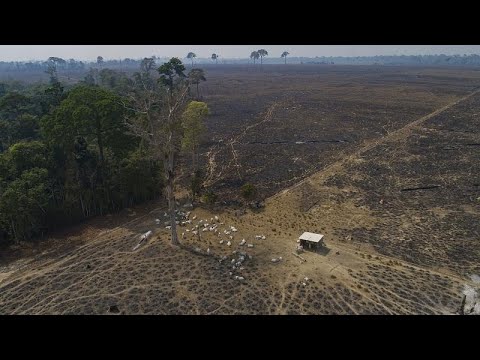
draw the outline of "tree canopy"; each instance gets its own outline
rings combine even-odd
[[[255,61],[259,59],[260,57],[260,55],[258,51],[254,51],[250,54],[250,58],[253,59],[255,65]]]
[[[194,170],[198,165],[198,148],[206,129],[204,122],[209,110],[205,103],[193,101],[189,89],[195,85],[199,97],[199,83],[206,80],[203,69],[194,68],[186,75],[185,65],[177,58],[173,58],[157,67],[155,57],[145,58],[137,63],[139,71],[131,75],[102,66],[92,66],[83,80],[74,85],[63,83],[57,73],[59,67],[78,66],[78,62],[51,57],[47,62],[50,78],[50,83],[28,85],[11,82],[0,85],[0,243],[24,241],[43,235],[62,226],[67,226],[91,217],[108,213],[165,195],[168,201],[170,212],[175,220],[175,182],[179,164],[177,157],[193,154],[192,181],[199,190],[202,180]],[[96,65],[108,63],[99,57]]]

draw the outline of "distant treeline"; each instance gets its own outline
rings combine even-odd
[[[127,58],[120,60],[112,60],[104,61],[99,59],[95,62],[86,62],[73,59],[66,60],[59,58],[55,58],[56,68],[58,72],[66,71],[71,72],[77,71],[79,72],[83,72],[92,68],[106,68],[118,70],[126,70],[130,69],[137,70],[140,66],[142,59],[135,60]],[[52,62],[52,58],[46,61],[11,62],[0,62],[0,71],[9,72],[15,71],[20,72],[30,72],[35,71],[44,72],[48,70]]]
[[[392,65],[447,66],[451,65],[456,66],[473,66],[480,65],[480,55],[447,55],[442,54],[436,55],[365,56],[359,57],[301,57],[289,56],[287,64],[331,64],[354,65]],[[97,61],[90,62],[71,59],[65,60],[60,58],[56,58],[56,65],[59,72],[65,71],[72,72],[76,71],[81,72],[87,71],[91,68],[108,68],[114,70],[136,70],[140,66],[142,59],[132,59],[128,58],[116,60],[104,60],[100,55]],[[13,62],[0,62],[0,72],[47,72],[52,59],[45,61]],[[194,58],[195,64],[248,64],[254,62],[249,58],[220,58],[216,61],[209,58]],[[270,54],[263,59],[263,64],[283,64],[285,60],[281,56],[281,54],[276,55]],[[166,61],[168,58],[154,57],[152,58],[158,62]]]

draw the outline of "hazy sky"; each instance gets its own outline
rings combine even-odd
[[[184,58],[189,51],[195,52],[198,57],[208,57],[215,52],[224,58],[248,57],[251,51],[262,48],[266,49],[271,56],[279,56],[285,50],[290,52],[290,56],[305,56],[309,57],[320,56],[354,56],[389,55],[444,54],[448,55],[461,54],[480,54],[480,45],[475,45],[0,45],[0,61],[46,60],[49,56],[55,56],[67,59],[74,58],[80,60],[92,60],[101,54],[105,59],[134,58],[140,58],[155,55],[159,57],[170,57],[175,56]]]

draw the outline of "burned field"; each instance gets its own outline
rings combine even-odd
[[[357,189],[355,206],[367,206],[376,220],[375,226],[368,230],[360,228],[348,230],[357,240],[372,244],[378,252],[409,261],[423,266],[446,269],[464,276],[480,272],[480,169],[480,94],[470,98],[415,127],[408,136],[389,141],[366,152],[354,162],[347,165],[345,172],[332,176],[325,184],[341,189]]]
[[[190,222],[179,227],[183,245],[199,249],[200,253],[169,245],[169,231],[163,224],[165,207],[163,203],[128,214],[111,216],[109,222],[94,220],[86,229],[55,240],[65,242],[76,241],[80,244],[62,251],[50,250],[15,268],[14,262],[8,264],[8,274],[0,278],[0,314],[452,314],[458,311],[465,286],[480,287],[470,279],[480,274],[480,162],[480,93],[475,91],[480,83],[480,71],[445,69],[350,67],[287,67],[265,67],[263,73],[247,68],[223,70],[212,67],[202,93],[212,110],[208,125],[213,137],[203,148],[204,160],[209,166],[210,186],[226,199],[238,196],[238,185],[250,180],[268,197],[264,209],[239,215],[236,208],[223,206],[216,208],[198,206],[191,210]],[[326,248],[320,253],[304,252],[304,262],[292,254],[298,236],[305,231],[325,234]],[[137,251],[138,235],[153,230],[153,237]],[[214,222],[220,231],[209,230]]]
[[[259,188],[261,196],[267,197],[331,163],[344,157],[367,141],[381,137],[467,94],[480,83],[480,72],[472,70],[360,66],[265,66],[263,72],[247,67],[232,67],[225,70],[213,66],[206,68],[208,81],[201,86],[201,93],[209,104],[212,113],[207,123],[211,140],[204,144],[202,151],[203,159],[208,169],[208,184],[217,192],[225,197],[238,197],[238,187],[245,182],[251,182]]]

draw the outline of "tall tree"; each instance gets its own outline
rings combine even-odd
[[[268,51],[265,50],[265,49],[261,49],[257,51],[259,55],[261,60],[261,64],[263,65],[263,58],[264,56],[268,56]]]
[[[123,146],[122,142],[125,138],[126,129],[122,120],[124,109],[121,105],[119,98],[110,91],[102,88],[80,85],[71,90],[68,96],[51,115],[42,119],[42,130],[47,139],[72,148],[76,136],[80,135],[86,138],[87,141],[95,143],[98,147],[100,164],[105,161],[105,145],[107,145],[115,151],[122,151]]]
[[[193,61],[193,60],[196,56],[196,54],[192,52],[189,52],[187,55],[187,59],[191,59],[192,65],[192,69],[194,64]]]
[[[57,82],[58,82],[58,67],[63,65],[67,63],[64,59],[57,57],[49,57],[47,61],[47,69],[45,72],[50,75],[50,83],[53,84]]]
[[[215,62],[217,65],[218,63],[218,57],[220,56],[215,53],[214,52],[211,56],[211,59],[216,61]]]
[[[260,57],[259,53],[257,51],[253,51],[250,55],[250,58],[253,59],[255,65],[256,59],[257,61]]]
[[[24,95],[18,92],[9,92],[0,98],[0,152],[1,152],[19,140],[30,139],[35,138],[38,127],[37,117],[32,113],[35,113],[34,105],[31,98]]]
[[[150,58],[145,58],[142,60],[140,65],[141,67],[142,72],[146,72],[148,73],[152,70],[153,70],[156,65],[155,62],[156,58],[155,56]]]
[[[5,154],[5,159],[8,164],[8,174],[13,178],[19,177],[24,172],[32,169],[36,167],[47,168],[47,151],[46,147],[42,142],[36,141],[20,141],[10,147]]]
[[[192,173],[195,174],[198,169],[198,151],[201,138],[206,130],[204,122],[209,113],[209,110],[207,104],[203,102],[191,101],[182,115],[182,125],[184,130],[184,134],[182,144],[182,148],[192,152]]]
[[[85,76],[83,82],[88,85],[92,86],[99,85],[100,81],[99,80],[99,76],[100,72],[99,71],[97,68],[90,68],[86,75]]]
[[[42,222],[41,220],[45,215],[48,202],[47,181],[48,173],[47,169],[39,168],[35,168],[23,172],[21,176],[8,184],[3,194],[0,194],[0,228],[8,229],[11,236],[16,242],[27,239],[33,234],[39,234],[40,227]]]
[[[289,52],[285,51],[281,54],[282,59],[283,57],[285,61],[285,63],[286,65],[287,57],[289,54]]]
[[[202,81],[206,81],[205,75],[203,69],[196,68],[191,70],[188,74],[188,78],[191,83],[196,85],[197,95],[197,100],[200,98],[199,93],[199,83]]]
[[[186,68],[178,58],[173,58],[168,62],[163,64],[157,70],[161,76],[158,82],[152,81],[152,74],[145,68],[135,75],[133,92],[130,96],[130,102],[124,105],[131,110],[126,119],[133,133],[139,136],[149,145],[153,157],[163,162],[166,181],[165,190],[168,203],[171,225],[172,245],[180,245],[178,238],[176,226],[176,206],[174,189],[177,155],[181,149],[183,131],[181,120],[187,101],[189,86],[184,73]]]
[[[186,77],[185,73],[184,73],[186,69],[180,59],[174,57],[168,62],[161,65],[157,70],[160,75],[159,82],[165,86],[166,86],[169,91],[171,96],[174,94],[175,84],[182,84],[181,80]],[[139,75],[141,75],[146,79],[151,79],[151,74],[148,72],[143,72]],[[147,89],[151,89],[148,86]]]
[[[71,158],[75,155],[75,147],[80,137],[84,139],[86,144],[93,145],[98,152],[98,165],[96,177],[102,185],[101,191],[104,200],[103,204],[109,204],[111,195],[107,185],[106,159],[108,150],[115,158],[125,155],[131,142],[128,138],[127,131],[123,119],[125,110],[119,98],[110,91],[99,87],[80,85],[70,91],[68,97],[57,107],[53,113],[44,117],[41,122],[43,135],[48,143],[62,148],[64,153]],[[104,212],[104,205],[100,205],[100,213]]]
[[[97,59],[97,66],[98,64],[101,68],[104,62],[104,58],[102,56],[98,56]]]

